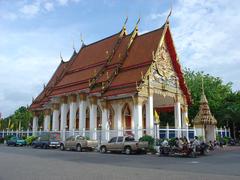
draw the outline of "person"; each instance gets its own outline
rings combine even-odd
[[[200,140],[199,142],[197,135],[196,137],[195,135],[194,140],[192,144],[194,149],[195,152],[198,145],[199,147],[200,145]]]
[[[165,138],[163,142],[162,141],[162,146],[165,147],[169,146],[168,145],[168,142]]]
[[[183,141],[184,145],[188,145],[189,143],[188,139],[187,139],[185,135],[183,138]]]
[[[182,150],[183,148],[183,143],[184,145],[182,138],[176,138],[176,144],[179,150]]]

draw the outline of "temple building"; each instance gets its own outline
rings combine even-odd
[[[202,95],[201,95],[199,111],[195,118],[193,119],[193,123],[195,127],[197,132],[196,132],[198,136],[202,136],[204,141],[206,141],[207,142],[216,140],[216,129],[217,121],[213,115],[211,113],[206,96],[204,91],[203,80],[202,81]]]
[[[171,34],[168,17],[163,26],[158,29],[140,35],[138,31],[138,21],[131,33],[128,34],[126,28],[126,20],[121,30],[115,34],[88,45],[83,44],[78,52],[74,51],[69,61],[65,62],[62,60],[55,72],[43,90],[33,101],[29,109],[34,113],[33,124],[33,131],[39,130],[38,119],[40,114],[44,112],[44,123],[43,127],[44,131],[65,131],[94,132],[100,129],[105,132],[114,132],[118,135],[127,134],[131,134],[138,138],[145,134],[153,135],[154,121],[154,112],[156,108],[160,113],[166,109],[174,111],[174,116],[175,128],[184,128],[189,125],[185,121],[188,115],[188,107],[191,103],[190,95],[184,79],[179,60]],[[92,139],[97,139],[94,133],[90,134]]]

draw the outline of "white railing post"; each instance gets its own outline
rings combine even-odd
[[[223,128],[221,126],[220,130],[221,134],[221,139],[223,136]]]
[[[189,141],[189,127],[187,123],[186,130],[186,137]]]
[[[228,131],[229,135],[227,136],[231,138],[231,131],[229,126]]]
[[[197,136],[196,131],[196,127],[194,125],[193,128],[194,137]]]
[[[169,139],[169,124],[167,122],[166,129],[166,139]]]
[[[13,130],[12,128],[11,135],[13,135]]]
[[[29,129],[27,129],[27,138],[29,135]]]
[[[3,135],[3,139],[4,138],[4,134],[5,134],[4,130],[2,131]]]
[[[227,129],[225,125],[224,127],[225,137],[227,137]]]
[[[86,132],[84,131],[86,131],[84,127],[83,129],[83,133],[81,134],[85,137],[86,136]]]

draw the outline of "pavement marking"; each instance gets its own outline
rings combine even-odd
[[[192,161],[189,163],[196,164],[201,163],[198,161]]]

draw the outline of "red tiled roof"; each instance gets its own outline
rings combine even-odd
[[[100,93],[105,97],[120,95],[122,94],[137,93],[136,84],[141,82],[141,78],[147,71],[152,62],[152,51],[156,52],[165,27],[165,26],[151,32],[140,35],[135,37],[129,49],[127,48],[132,36],[132,32],[131,34],[120,37],[120,33],[116,34],[94,43],[83,47],[81,49],[75,57],[65,65],[61,63],[49,82],[47,86],[48,92],[46,97],[45,89],[31,106],[33,108],[41,106],[48,101],[51,96],[60,96],[66,94],[78,92],[86,89],[91,93]],[[190,97],[186,87],[180,65],[176,59],[176,54],[169,30],[168,30],[165,38],[173,63],[174,68],[179,77],[180,86],[186,96],[188,96],[188,102],[190,102]],[[89,86],[89,82],[99,71],[99,75],[90,88]],[[102,87],[102,82],[107,85],[103,92]]]

